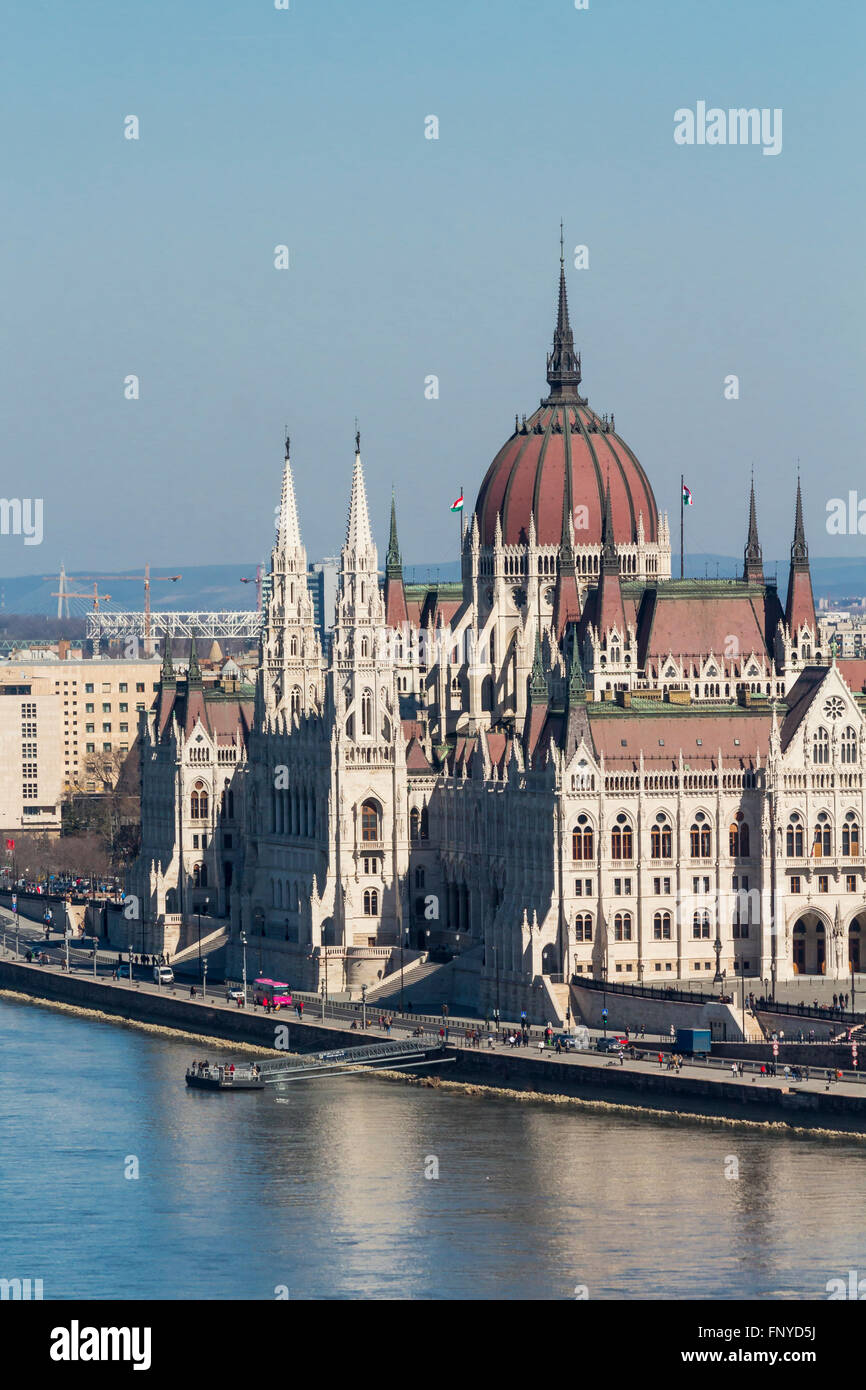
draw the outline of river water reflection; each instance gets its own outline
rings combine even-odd
[[[273,1299],[281,1288],[292,1298],[568,1299],[583,1285],[591,1298],[826,1298],[826,1281],[866,1269],[866,1239],[862,1219],[866,1143],[608,1115],[558,1106],[479,1099],[362,1076],[295,1083],[284,1105],[271,1092],[230,1095],[186,1091],[182,1073],[201,1045],[0,999],[0,1277],[42,1278],[45,1298]]]

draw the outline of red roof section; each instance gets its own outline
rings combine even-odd
[[[767,611],[768,599],[760,595],[720,595],[716,588],[708,589],[706,596],[666,594],[660,585],[654,606],[648,609],[639,638],[641,663],[645,664],[653,658],[663,659],[669,654],[681,657],[714,655],[721,659],[733,651],[744,661],[754,652],[758,658],[767,655],[766,625],[773,615]]]
[[[748,714],[723,713],[682,715],[647,713],[615,715],[597,714],[590,704],[587,708],[594,745],[599,755],[604,755],[606,767],[637,769],[642,750],[645,765],[659,770],[677,768],[680,750],[685,763],[692,769],[707,769],[716,767],[720,747],[727,766],[749,768],[755,765],[758,752],[765,758],[769,745],[771,718],[770,713]]]
[[[571,493],[576,545],[598,545],[601,541],[605,489],[609,479],[615,543],[626,543],[637,539],[638,515],[642,512],[646,541],[658,541],[658,511],[651,486],[644,470],[624,441],[585,404],[558,403],[541,406],[498,452],[482,483],[475,508],[482,545],[493,545],[497,514],[501,515],[504,544],[525,544],[528,540],[530,513],[534,513],[539,545],[559,544],[562,532],[563,494],[567,464],[570,460]],[[585,526],[580,508],[586,508],[587,522]]]
[[[866,693],[866,659],[858,658],[854,659],[839,659],[836,663],[839,672],[851,691],[856,694]]]

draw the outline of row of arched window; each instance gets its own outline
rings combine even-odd
[[[661,812],[650,829],[650,857],[659,860],[671,859],[673,854],[673,830],[667,815]],[[712,855],[712,833],[709,821],[704,812],[698,812],[689,830],[689,850],[691,858],[709,859]],[[610,856],[612,860],[631,860],[634,855],[633,829],[624,813],[620,813],[610,835]],[[572,835],[572,858],[576,861],[592,861],[595,856],[595,834],[587,816],[581,813]],[[749,827],[742,813],[738,813],[729,826],[729,853],[732,858],[748,857],[750,853],[750,838]]]
[[[793,812],[787,824],[785,845],[787,858],[803,858],[807,853],[814,858],[825,858],[832,856],[833,832],[831,818],[827,812],[819,813],[813,825],[810,848],[806,851],[807,835],[807,825],[799,812]],[[857,857],[861,852],[861,836],[859,822],[855,812],[849,811],[846,815],[841,828],[841,841],[840,852],[842,856]]]

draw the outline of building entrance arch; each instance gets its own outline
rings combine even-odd
[[[827,943],[827,925],[819,915],[813,912],[806,912],[798,918],[793,928],[792,945],[792,959],[794,974],[799,975],[826,975],[828,948]]]

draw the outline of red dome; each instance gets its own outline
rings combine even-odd
[[[481,545],[493,545],[497,514],[501,520],[503,544],[511,545],[528,543],[530,515],[534,515],[538,545],[558,545],[562,535],[564,485],[570,472],[570,502],[575,531],[575,545],[601,545],[605,490],[610,486],[614,541],[618,544],[636,542],[641,513],[646,543],[658,542],[658,512],[651,485],[639,461],[606,419],[599,418],[582,400],[545,402],[505,443],[490,466],[479,491],[475,509]]]

